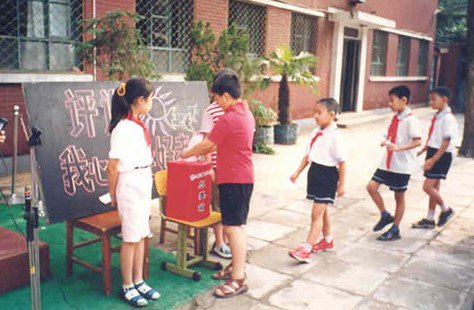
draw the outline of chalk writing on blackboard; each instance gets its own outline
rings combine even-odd
[[[173,106],[173,110],[174,109],[172,114],[171,115],[171,122],[175,127],[176,128],[181,128],[191,132],[195,130],[193,124],[197,123],[196,115],[197,117],[197,105],[189,105],[186,110],[177,111]]]
[[[78,187],[82,188],[85,191],[91,193],[95,192],[97,186],[104,187],[108,186],[108,180],[106,174],[107,160],[102,160],[97,157],[88,158],[86,153],[82,148],[70,145],[59,154],[59,162],[62,174],[63,192],[70,196],[75,195]]]
[[[174,161],[178,159],[181,152],[187,145],[190,139],[189,135],[181,132],[174,136],[154,136],[154,149],[155,159],[154,157],[156,167],[160,170],[166,169],[166,163],[169,161]]]
[[[173,92],[160,93],[163,87],[159,86],[156,90],[153,97],[153,109],[150,113],[145,116],[143,120],[145,124],[149,130],[152,136],[159,134],[170,136],[170,130],[175,128],[171,121],[171,115],[173,112],[173,105],[177,99],[169,96],[171,96]]]
[[[111,118],[111,99],[113,95],[114,89],[101,89],[99,92],[99,97],[100,95],[99,101],[100,109],[101,107],[104,117],[104,133],[108,135],[109,129],[109,125]]]
[[[99,117],[99,112],[96,103],[93,90],[73,90],[69,89],[64,92],[66,99],[64,103],[65,108],[69,111],[70,118],[72,127],[70,133],[71,136],[77,138],[83,133],[84,129],[86,129],[87,137],[91,138],[96,136],[95,129],[95,118]]]
[[[179,109],[175,106],[177,99],[174,97],[172,92],[162,92],[162,88],[160,85],[156,90],[153,97],[153,110],[142,119],[149,130],[152,136],[157,135],[172,136],[172,132],[178,129],[182,129],[190,132],[194,130],[194,123],[197,123],[198,108],[197,104],[191,104]]]

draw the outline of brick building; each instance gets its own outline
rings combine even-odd
[[[414,102],[427,102],[434,43],[437,0],[403,0],[391,1],[367,0],[354,6],[351,0],[167,0],[6,0],[0,5],[0,114],[10,117],[14,103],[24,107],[20,83],[31,81],[89,81],[102,78],[95,68],[82,68],[73,48],[74,43],[83,39],[82,19],[100,17],[109,11],[120,9],[139,13],[146,18],[136,25],[140,30],[146,43],[152,51],[153,60],[166,80],[182,80],[189,61],[189,32],[192,21],[202,20],[210,23],[216,34],[235,21],[240,29],[249,30],[252,54],[266,54],[282,43],[289,46],[296,52],[307,51],[317,55],[318,64],[315,74],[319,79],[319,97],[332,96],[340,100],[344,111],[359,111],[387,106],[386,95],[388,89],[400,83],[406,84],[412,89]],[[294,119],[312,116],[308,106],[316,97],[309,89],[291,85],[291,112]],[[253,95],[270,106],[276,106],[278,85],[275,81],[269,88]]]

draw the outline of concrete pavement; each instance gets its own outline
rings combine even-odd
[[[298,144],[294,146],[275,146],[276,156],[255,155],[254,161],[256,176],[255,188],[247,230],[249,251],[247,272],[250,289],[248,293],[228,300],[217,300],[211,296],[212,290],[200,296],[180,309],[250,309],[254,310],[275,309],[472,309],[474,291],[474,160],[456,157],[447,180],[442,183],[442,192],[448,203],[456,212],[455,218],[442,229],[427,230],[412,230],[410,224],[426,215],[428,198],[422,191],[423,179],[420,160],[417,171],[412,177],[407,194],[407,208],[401,228],[402,239],[391,243],[382,243],[376,240],[377,234],[370,232],[379,217],[378,212],[365,190],[365,186],[379,163],[383,150],[378,145],[390,121],[385,118],[366,125],[340,129],[344,135],[348,152],[346,196],[337,200],[336,204],[330,208],[333,234],[335,238],[335,251],[315,255],[311,264],[298,264],[287,256],[287,251],[304,240],[310,220],[311,204],[305,200],[305,178],[303,174],[296,191],[285,190],[283,183],[299,164],[310,129],[302,128]],[[426,137],[432,112],[429,108],[415,110],[415,115],[419,117]],[[383,187],[382,194],[390,211],[394,208],[393,193]],[[170,238],[165,248],[172,250],[173,244]],[[462,127],[462,117],[458,123]]]

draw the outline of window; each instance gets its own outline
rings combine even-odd
[[[74,43],[82,41],[82,11],[82,0],[8,0],[0,4],[0,51],[0,70],[13,71],[71,71],[81,63],[74,51]]]
[[[292,15],[291,34],[291,48],[296,55],[302,52],[306,52],[315,53],[316,31],[316,18],[311,16],[293,13]]]
[[[399,36],[398,48],[397,65],[397,75],[400,76],[408,76],[409,70],[409,66],[410,44],[410,38],[408,37],[403,36]]]
[[[384,76],[386,72],[386,67],[387,45],[387,33],[385,32],[375,30],[373,34],[372,56],[371,65],[371,76]]]
[[[418,57],[417,74],[419,76],[426,76],[427,74],[428,65],[429,53],[429,41],[424,40],[420,40],[419,43],[419,53]]]
[[[136,12],[144,18],[136,24],[139,30],[145,43],[151,51],[151,59],[157,66],[158,72],[165,72],[184,73],[188,67],[189,61],[190,32],[193,21],[193,0],[157,0],[153,1],[147,0],[136,0]]]
[[[229,26],[235,22],[239,30],[246,32],[249,36],[249,47],[250,53],[260,55],[264,53],[265,47],[265,32],[266,12],[266,8],[259,6],[237,1],[231,0],[229,4]]]

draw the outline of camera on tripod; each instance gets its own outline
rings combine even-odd
[[[0,117],[0,131],[1,131],[5,128],[8,123],[8,119],[4,118],[5,117]]]
[[[37,146],[42,144],[41,141],[40,137],[42,133],[42,132],[38,127],[34,126],[33,126],[31,130],[32,131],[28,141],[28,145],[31,147]]]

